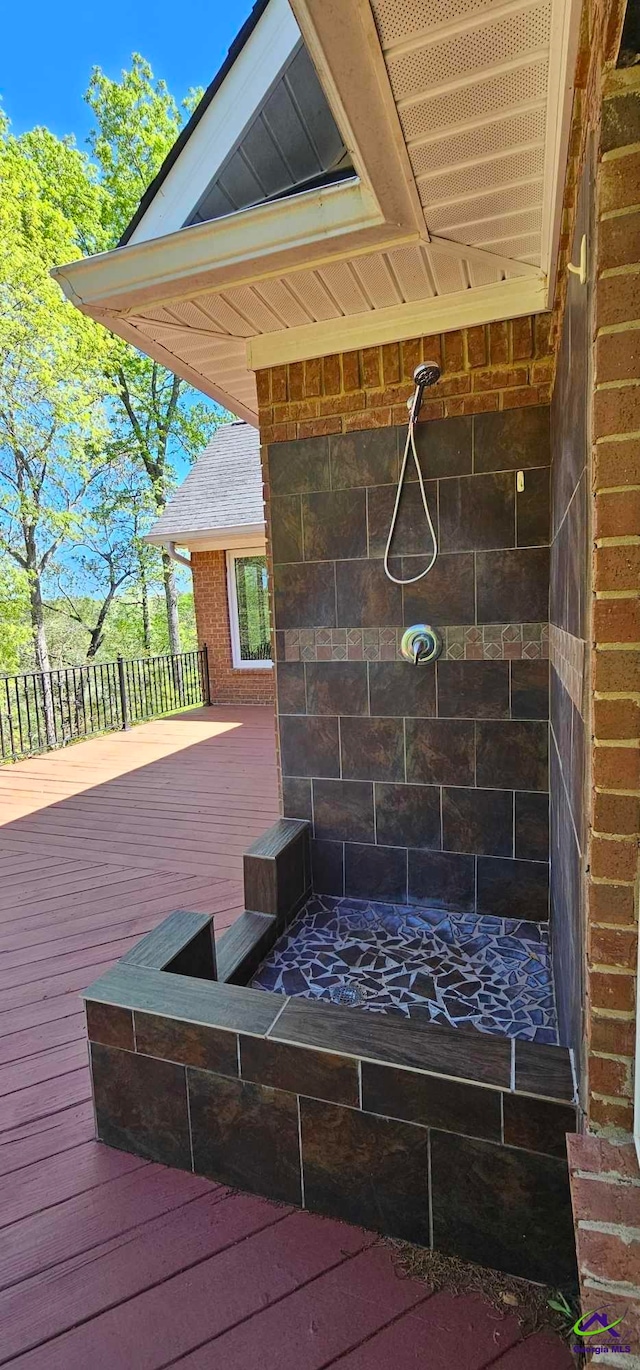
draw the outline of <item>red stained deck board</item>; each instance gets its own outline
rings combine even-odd
[[[91,1099],[56,1114],[23,1125],[0,1136],[0,1176],[25,1169],[35,1162],[77,1147],[94,1138],[95,1127]],[[16,1186],[20,1188],[21,1180],[15,1179]]]
[[[85,1065],[87,1061],[87,1044],[81,1037],[77,1041],[66,1043],[46,1049],[35,1055],[31,1055],[0,1067],[0,1097],[11,1095],[48,1080],[53,1079]]]
[[[340,1370],[395,1370],[451,1370],[458,1366],[468,1370],[483,1370],[494,1363],[501,1350],[508,1350],[520,1341],[520,1330],[516,1317],[500,1315],[483,1299],[474,1295],[459,1297],[441,1291],[420,1305],[415,1311],[392,1323],[369,1339],[340,1361]],[[546,1370],[542,1361],[537,1370]]]
[[[0,1362],[28,1347],[35,1347],[77,1326],[79,1308],[84,1323],[181,1273],[185,1273],[210,1257],[283,1220],[288,1211],[253,1196],[233,1194],[212,1185],[208,1193],[92,1252],[90,1265],[77,1257],[0,1295],[0,1320],[2,1327]],[[77,1354],[89,1334],[96,1345],[96,1325],[73,1336]]]
[[[106,946],[121,939],[131,937],[138,938],[151,927],[157,925],[157,915],[150,911],[145,915],[132,917],[116,925],[105,924],[98,920],[95,929],[86,929],[82,932],[75,931],[65,936],[50,938],[45,942],[11,951],[6,951],[0,948],[3,970],[18,970],[29,967],[37,977],[39,963],[49,962],[49,969],[54,960],[102,946]]]
[[[0,1064],[4,1065],[18,1061],[25,1061],[30,1057],[64,1044],[83,1039],[85,1035],[84,1017],[79,1008],[78,1012],[56,1022],[38,1026],[10,1034],[0,1039]]]
[[[96,1188],[144,1166],[146,1162],[137,1156],[98,1145],[93,1139],[73,1149],[44,1160],[40,1160],[22,1170],[19,1177],[9,1176],[0,1180],[0,1229],[40,1212],[88,1190]]]
[[[53,884],[60,893],[76,893],[95,887],[95,882],[109,875],[109,867],[86,861],[81,864],[77,863],[66,863],[62,868],[57,865],[47,866],[40,877],[16,885],[4,895],[0,906],[3,914],[10,913],[15,917],[15,911],[33,899],[34,895],[44,897]]]
[[[279,1305],[286,1295],[332,1268],[345,1264],[375,1238],[371,1234],[337,1223],[311,1218],[308,1214],[296,1212],[213,1256],[56,1340],[50,1340],[41,1351],[26,1354],[15,1363],[33,1370],[68,1370],[69,1366],[96,1363],[96,1347],[111,1370],[154,1370],[158,1364],[170,1362],[207,1338],[218,1336],[271,1304]],[[268,1342],[260,1356],[261,1369],[267,1366]],[[252,1361],[245,1359],[242,1370],[247,1370]],[[288,1362],[279,1359],[279,1370]]]
[[[56,1077],[11,1094],[0,1101],[0,1133],[18,1126],[22,1123],[38,1119],[55,1113],[90,1098],[90,1085],[88,1064],[80,1068],[73,1069]]]
[[[207,1192],[211,1187],[209,1182],[185,1173],[144,1162],[138,1169],[102,1184],[99,1188],[90,1190],[21,1220],[4,1230],[0,1247],[0,1288],[7,1288],[39,1271],[47,1270],[76,1254],[85,1253],[115,1237],[132,1231],[150,1219],[179,1207],[190,1199]]]
[[[119,957],[117,952],[110,953],[110,948],[98,948],[93,955],[90,948],[83,960],[83,965],[27,984],[22,984],[10,989],[3,989],[0,995],[0,1033],[7,1031],[6,1023],[11,1009],[20,1008],[24,1011],[31,1005],[39,1006],[43,1000],[52,1005],[57,997],[68,996],[70,992],[74,992],[75,998],[74,1010],[78,1007],[78,997],[90,983],[101,975]],[[27,1011],[21,1026],[28,1025],[29,1016]]]
[[[492,1370],[574,1370],[575,1362],[567,1346],[558,1339],[544,1332],[538,1332],[514,1347],[492,1365]]]
[[[19,1008],[14,1006],[6,1012],[0,1012],[0,1039],[17,1032],[76,1014],[83,1008],[77,989],[72,993],[63,993],[56,997],[34,1000],[30,995]],[[0,998],[0,1008],[3,1003]]]
[[[319,1370],[370,1336],[381,1327],[430,1299],[430,1291],[423,1283],[398,1277],[388,1251],[375,1246],[364,1251],[344,1265],[340,1265],[301,1287],[286,1300],[275,1303],[257,1317],[246,1319],[239,1325],[177,1363],[192,1370],[244,1370],[251,1362],[252,1351],[259,1336],[262,1349],[259,1370],[280,1370],[284,1366],[302,1370]]]
[[[132,935],[127,937],[121,936],[115,940],[98,947],[89,946],[83,949],[60,953],[56,948],[52,948],[52,955],[46,963],[46,980],[52,983],[58,975],[66,975],[70,972],[92,965],[98,960],[103,960],[110,955],[114,961],[123,955],[137,939]],[[0,1002],[4,1003],[6,993],[22,987],[26,988],[43,982],[42,965],[23,964],[5,971],[0,971]]]
[[[40,864],[40,866],[9,875],[4,881],[0,895],[0,905],[12,907],[14,903],[20,903],[22,894],[33,886],[36,889],[44,887],[54,873],[59,880],[80,876],[87,876],[91,867],[86,860],[56,860],[50,860]]]
[[[20,916],[5,922],[0,930],[0,946],[18,949],[53,941],[59,934],[92,927],[96,925],[117,927],[119,921],[139,910],[155,909],[190,890],[194,897],[207,897],[214,911],[217,907],[224,908],[241,886],[238,880],[214,880],[180,874],[163,878],[150,873],[132,876],[127,871],[127,878],[103,880],[99,890],[70,897],[53,896],[21,911]]]

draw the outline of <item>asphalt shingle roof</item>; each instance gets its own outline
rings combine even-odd
[[[177,540],[180,535],[204,533],[214,530],[249,525],[264,524],[264,511],[258,430],[243,421],[220,426],[184,481],[169,501],[161,517],[150,530],[150,537]]]

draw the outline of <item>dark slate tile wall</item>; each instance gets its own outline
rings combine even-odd
[[[424,903],[541,919],[548,918],[548,663],[542,660],[445,660],[420,668],[400,661],[287,661],[277,660],[278,711],[285,815],[311,820],[314,887],[324,893]],[[397,428],[280,443],[268,449],[276,640],[279,653],[285,628],[400,628],[422,620],[439,625],[547,622],[549,614],[549,408],[543,407],[421,424],[416,443],[442,550],[432,573],[422,582],[402,588],[384,576],[383,558],[406,429]],[[392,570],[404,576],[415,575],[423,563],[426,529],[415,472],[410,470],[392,550]],[[525,471],[525,490],[516,491],[516,472]]]
[[[172,1017],[173,977],[141,971],[134,1000],[142,998],[150,1012],[107,1003],[86,1003],[98,1137],[114,1146],[249,1191],[534,1280],[546,1280],[562,1286],[575,1278],[575,1259],[565,1137],[576,1125],[570,1055],[558,1048],[433,1026],[420,1028],[373,1015],[293,999],[269,1006],[270,995],[256,994],[268,1011],[258,1025],[246,990],[229,1018],[226,986],[208,985],[198,1009],[206,1024]]]
[[[552,446],[551,505],[550,622],[577,641],[573,646],[586,650],[588,599],[590,593],[589,464],[588,412],[590,337],[590,289],[572,275],[567,280],[567,297],[551,415]],[[551,865],[552,946],[555,987],[561,1041],[575,1049],[577,1060],[581,1055],[584,939],[583,876],[585,804],[585,722],[581,702],[571,697],[560,675],[561,663],[553,659],[550,671]],[[591,163],[588,157],[580,186],[573,252],[578,254],[583,233],[589,235],[592,199]]]

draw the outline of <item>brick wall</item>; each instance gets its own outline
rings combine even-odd
[[[421,421],[548,403],[553,375],[553,357],[549,342],[550,315],[539,315],[472,328],[275,367],[257,373],[261,439],[264,445],[288,440],[404,424],[407,420],[406,400],[413,391],[412,376],[417,365],[424,360],[436,360],[442,367],[442,380],[428,392],[421,413]]]
[[[618,1329],[619,1343],[607,1353],[594,1354],[593,1364],[623,1365],[631,1370],[638,1370],[640,1359],[640,1245],[636,1237],[640,1221],[640,1172],[634,1144],[619,1137],[610,1140],[586,1134],[567,1138],[581,1297],[583,1312],[605,1307],[608,1320],[621,1319]],[[604,1336],[595,1338],[603,1346],[611,1339]]]
[[[593,678],[593,793],[588,920],[590,1121],[594,1126],[631,1128],[636,990],[638,865],[640,817],[640,215],[640,70],[635,67],[611,71],[605,77],[597,193],[597,258],[595,271],[594,442]]]
[[[274,698],[273,672],[269,670],[237,669],[233,668],[227,592],[226,556],[224,551],[191,552],[194,600],[199,645],[207,644],[208,650],[211,702],[215,704],[271,704]]]

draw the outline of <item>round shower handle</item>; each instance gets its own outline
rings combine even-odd
[[[400,649],[403,657],[414,664],[425,664],[435,660],[440,656],[442,649],[442,638],[436,629],[430,625],[421,624],[408,627],[402,636]]]

